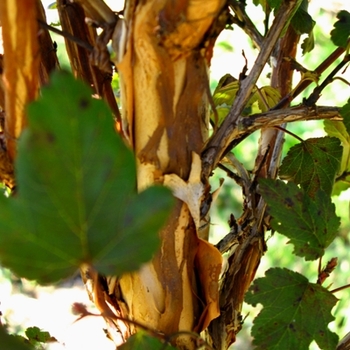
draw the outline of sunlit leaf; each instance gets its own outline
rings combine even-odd
[[[226,73],[220,80],[213,94],[213,101],[215,105],[218,116],[218,121],[215,121],[214,113],[211,114],[211,121],[220,125],[226,117],[230,110],[232,105],[235,101],[240,84],[238,80]],[[241,115],[245,115],[250,114],[253,103],[256,110],[255,112],[265,112],[277,104],[280,100],[281,96],[278,90],[270,86],[264,86],[259,89],[254,87],[251,95]]]
[[[279,174],[281,179],[292,181],[300,185],[309,195],[313,196],[320,188],[328,194],[332,192],[335,177],[339,170],[342,154],[342,149],[339,139],[332,137],[324,137],[322,138],[312,138],[296,145],[290,149],[287,155],[283,160]]]
[[[17,164],[18,194],[13,198],[0,197],[0,260],[3,265],[10,268],[18,275],[44,283],[50,283],[69,276],[83,264],[92,264],[100,273],[117,274],[136,269],[151,258],[159,244],[158,232],[164,224],[173,204],[173,199],[169,190],[163,187],[152,187],[138,195],[136,191],[136,174],[134,157],[114,130],[113,117],[104,102],[92,98],[89,88],[66,73],[56,73],[52,78],[52,83],[42,91],[42,98],[29,106],[29,127],[19,140]]]
[[[307,260],[314,260],[324,255],[325,250],[335,238],[340,224],[339,218],[335,215],[335,207],[329,195],[322,191],[318,191],[313,199],[291,182],[287,184],[279,180],[260,179],[260,191],[268,206],[268,211],[273,217],[271,224],[272,228],[290,239],[289,243],[294,244],[294,253],[299,256],[303,257]]]
[[[343,122],[346,128],[348,134],[350,134],[350,98],[345,105],[341,108],[340,113],[343,118]]]
[[[341,142],[343,149],[342,157],[341,161],[341,165],[337,175],[337,179],[334,185],[332,195],[339,195],[343,191],[350,187],[350,179],[349,175],[347,175],[350,171],[350,137],[343,122],[339,121],[325,120],[324,123],[324,128],[328,135],[332,137],[337,137]]]
[[[262,310],[253,322],[252,335],[254,338],[253,342],[257,350],[269,349],[270,350],[308,350],[311,342],[315,340],[319,347],[326,350],[331,349],[335,349],[338,341],[338,336],[329,330],[328,325],[334,318],[331,313],[332,309],[337,302],[337,298],[327,290],[318,284],[311,283],[303,276],[298,273],[286,269],[276,268],[266,271],[266,277],[256,279],[246,295],[245,301],[255,306],[259,303],[264,306]]]
[[[54,337],[52,337],[50,333],[46,331],[42,331],[40,328],[33,326],[35,327],[28,327],[25,331],[25,333],[30,343],[34,345],[37,343],[45,343],[57,341]]]
[[[261,88],[256,90],[253,95],[253,98],[257,100],[260,111],[261,112],[263,113],[267,111],[271,108],[273,107],[280,101],[281,97],[280,93],[279,93],[278,89],[274,88],[270,86],[264,86]]]
[[[51,3],[46,7],[49,9],[57,9],[57,2],[56,1],[52,3]]]

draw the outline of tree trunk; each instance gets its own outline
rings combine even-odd
[[[128,1],[124,15],[126,20],[118,23],[114,38],[115,50],[118,55],[116,64],[119,72],[122,96],[124,130],[135,152],[138,171],[138,187],[140,191],[154,183],[165,184],[171,188],[178,200],[171,217],[161,233],[161,248],[150,264],[143,266],[139,272],[122,276],[119,281],[119,289],[115,292],[118,297],[118,308],[122,311],[122,315],[168,335],[181,331],[201,331],[206,328],[212,319],[218,316],[218,279],[221,268],[221,255],[217,249],[198,237],[201,216],[200,211],[201,202],[210,195],[207,179],[201,179],[201,167],[200,154],[208,137],[208,103],[209,91],[208,66],[217,26],[216,21],[224,2],[220,0],[207,1],[204,7],[201,2],[180,1],[176,2],[151,0],[143,2]],[[188,349],[194,348],[196,340],[187,335],[177,337],[176,345]],[[126,337],[135,331],[134,327],[127,323]]]

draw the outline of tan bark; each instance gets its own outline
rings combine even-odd
[[[139,272],[123,276],[120,280],[121,295],[123,303],[119,303],[127,316],[168,335],[180,331],[202,331],[213,318],[218,316],[217,302],[218,298],[218,279],[221,267],[221,255],[214,247],[198,238],[200,202],[209,190],[209,184],[201,178],[201,162],[199,156],[208,136],[208,68],[207,64],[209,40],[206,36],[223,6],[223,0],[207,1],[205,6],[199,1],[157,1],[153,0],[138,3],[128,2],[125,14],[125,23],[118,23],[114,44],[115,49],[118,53],[117,65],[121,80],[124,126],[130,138],[130,142],[135,151],[138,168],[138,186],[139,191],[154,183],[164,183],[172,188],[176,197],[180,198],[168,223],[161,233],[161,249],[150,264],[145,265]],[[177,338],[177,345],[189,349],[194,347],[194,340],[187,336]],[[130,333],[135,332],[130,325]]]
[[[0,2],[0,20],[3,28],[2,32],[4,51],[4,68],[3,81],[5,93],[5,108],[6,112],[5,121],[5,128],[8,152],[11,159],[14,159],[16,152],[16,141],[26,124],[26,119],[25,106],[37,96],[39,84],[39,79],[38,75],[40,58],[38,40],[37,41],[38,31],[36,5],[36,0],[27,0],[21,1],[5,0]]]

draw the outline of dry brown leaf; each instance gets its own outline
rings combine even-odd
[[[219,277],[221,272],[222,262],[222,257],[219,251],[211,244],[204,240],[199,239],[199,244],[196,256],[196,264],[202,290],[202,297],[205,303],[205,307],[198,323],[194,330],[199,333],[203,330],[207,328],[211,321],[220,315],[219,302]]]

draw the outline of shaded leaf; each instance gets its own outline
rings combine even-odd
[[[18,350],[29,350],[33,348],[25,344],[20,340],[16,337],[8,334],[6,332],[2,326],[0,326],[0,339],[1,349]]]
[[[281,36],[282,37],[284,36],[296,13],[299,11],[300,7],[304,8],[305,11],[305,6],[300,6],[308,0],[296,0],[297,3],[293,11],[290,16],[286,22],[282,31]],[[268,2],[271,8],[274,9],[274,13],[276,14],[280,7],[282,3],[282,0],[268,0]]]
[[[133,335],[129,338],[128,338],[127,342],[118,347],[118,350],[174,350],[177,348],[175,348],[170,345],[166,344],[157,338],[151,336],[144,332],[140,331],[139,332]]]
[[[283,160],[279,173],[280,178],[285,180],[292,181],[301,186],[310,196],[314,196],[320,188],[328,194],[331,194],[336,175],[339,171],[342,154],[342,148],[338,139],[330,137],[324,137],[322,138],[312,138],[307,140],[292,147],[289,151],[287,155]]]
[[[269,0],[253,0],[254,5],[257,6],[260,4],[261,5],[264,12],[268,14],[271,10],[269,4]]]
[[[291,26],[292,24],[294,30],[300,35],[307,34],[307,37],[303,41],[301,45],[303,55],[311,51],[314,47],[314,39],[313,30],[315,22],[309,14],[308,11],[309,0],[303,0],[300,6],[293,17],[291,21]]]
[[[267,1],[269,5],[272,9],[277,8],[279,8],[282,2],[282,0],[267,0]]]
[[[321,191],[317,192],[314,199],[311,198],[291,182],[287,184],[279,180],[260,179],[260,192],[267,203],[269,207],[268,211],[273,217],[271,224],[272,228],[290,239],[289,243],[294,244],[294,253],[299,256],[303,257],[307,260],[314,260],[322,256],[325,250],[336,236],[340,223],[339,219],[335,213],[335,206],[331,201],[330,196]]]
[[[346,48],[348,44],[348,40],[350,35],[350,14],[348,11],[342,10],[337,15],[338,21],[334,24],[334,28],[331,32],[331,39],[335,45],[340,46]]]
[[[304,55],[307,53],[312,51],[315,45],[315,43],[313,31],[311,31],[308,36],[304,39],[301,45],[302,53]]]
[[[51,84],[43,90],[41,99],[29,106],[29,127],[23,134],[19,142],[17,164],[18,193],[15,198],[0,197],[0,262],[20,276],[37,280],[42,283],[50,283],[69,276],[83,264],[91,264],[100,272],[106,274],[118,274],[136,269],[151,258],[158,246],[159,241],[158,232],[164,224],[171,209],[174,200],[169,190],[163,187],[151,187],[137,196],[136,189],[136,173],[133,155],[114,130],[113,117],[103,101],[92,99],[89,88],[68,74],[56,73],[52,78]]]
[[[298,273],[286,269],[278,268],[268,269],[265,277],[256,279],[246,295],[245,301],[255,306],[260,302],[264,307],[263,309],[255,319],[253,323],[252,333],[257,350],[267,349],[272,350],[307,350],[314,339],[321,349],[335,349],[338,341],[338,336],[329,330],[328,325],[334,318],[331,313],[332,308],[336,305],[337,299],[334,295],[320,285],[308,282],[306,278]]]
[[[301,5],[298,10],[296,12],[291,21],[291,25],[292,25],[297,34],[301,35],[302,34],[307,34],[311,33],[315,24],[315,22],[306,10],[304,10]]]

